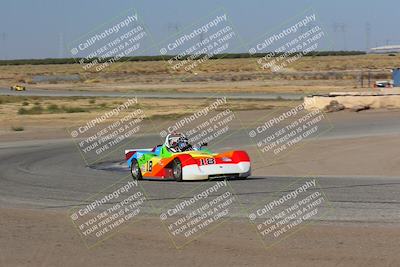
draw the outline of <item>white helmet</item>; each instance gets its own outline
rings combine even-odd
[[[189,149],[191,147],[187,139],[184,134],[178,133],[172,133],[168,135],[167,134],[164,145],[172,152],[182,152]]]

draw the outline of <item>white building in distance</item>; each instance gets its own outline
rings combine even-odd
[[[388,46],[383,46],[372,48],[370,49],[369,53],[400,53],[400,45],[386,45]]]

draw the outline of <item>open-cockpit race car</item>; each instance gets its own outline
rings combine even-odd
[[[244,151],[237,150],[220,153],[214,153],[204,147],[208,144],[204,144],[199,147],[192,146],[184,135],[179,133],[171,133],[166,138],[164,144],[156,146],[152,148],[138,149],[131,149],[125,150],[125,156],[132,175],[133,179],[140,180],[144,178],[151,179],[173,179],[177,181],[190,180],[203,180],[219,178],[247,178],[251,173],[251,165],[249,155]]]

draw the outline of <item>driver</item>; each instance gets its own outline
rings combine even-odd
[[[165,141],[165,145],[170,151],[175,153],[180,152],[188,151],[189,150],[193,150],[193,148],[189,143],[188,139],[182,134],[180,133],[172,133],[167,136]]]

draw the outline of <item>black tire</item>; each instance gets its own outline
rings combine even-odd
[[[173,162],[173,175],[174,179],[178,182],[182,182],[182,166],[181,162],[177,157]]]
[[[139,169],[139,165],[136,159],[133,159],[131,163],[131,174],[133,179],[136,180],[141,180],[143,179],[140,168]]]

